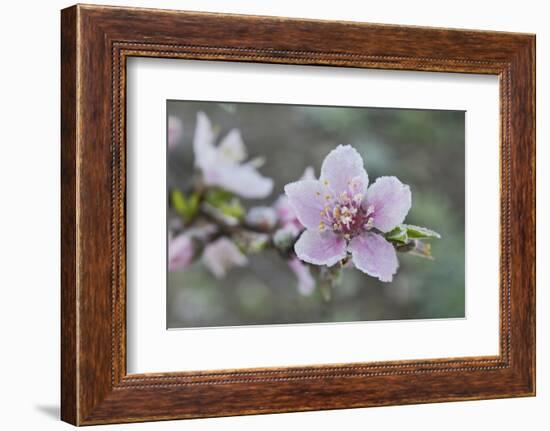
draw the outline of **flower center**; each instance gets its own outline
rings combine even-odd
[[[321,221],[319,225],[319,230],[322,231],[329,229],[336,233],[340,234],[348,239],[372,228],[374,207],[372,205],[365,209],[363,207],[364,194],[360,192],[360,185],[350,180],[347,190],[343,192],[340,196],[334,196],[330,193],[326,193],[323,197],[326,203],[321,213]],[[323,184],[328,187],[328,181]]]

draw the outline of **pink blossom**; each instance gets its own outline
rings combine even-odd
[[[168,252],[169,256],[168,261],[168,269],[170,272],[179,271],[187,268],[192,262],[194,251],[192,239],[187,234],[180,234],[169,240]]]
[[[175,148],[180,142],[183,136],[183,123],[181,119],[175,116],[168,116],[168,148],[171,149]]]
[[[295,226],[299,229],[303,227],[299,221],[296,217],[296,214],[293,208],[290,204],[288,197],[285,195],[281,195],[275,203],[274,207],[278,218],[282,226],[284,227],[290,224]]]
[[[352,146],[340,146],[329,153],[323,162],[319,180],[301,180],[285,186],[285,191],[298,219],[306,228],[295,245],[295,251],[299,259],[312,264],[332,266],[351,254],[353,264],[360,270],[385,282],[391,281],[398,268],[397,256],[393,245],[380,234],[387,232],[403,222],[411,206],[411,195],[410,188],[402,183],[395,177],[380,177],[370,186],[361,156]]]
[[[257,158],[245,163],[247,156],[246,148],[242,140],[241,133],[238,129],[233,129],[220,141],[219,145],[215,145],[216,136],[208,117],[200,111],[197,115],[197,121],[193,144],[195,156],[195,164],[202,172],[205,185],[219,187],[246,198],[264,198],[271,193],[273,186],[273,179],[262,176],[258,171],[258,162]]]
[[[246,257],[231,240],[225,237],[222,237],[206,246],[203,253],[202,260],[207,269],[217,278],[223,278],[231,267],[236,266],[244,266],[248,264],[248,260]]]
[[[276,244],[284,245],[292,240],[292,243],[304,228],[302,224],[298,219],[296,213],[287,196],[284,194],[279,197],[274,206],[277,216],[282,227],[276,231],[273,238]],[[297,286],[300,293],[306,296],[311,294],[315,288],[315,281],[310,271],[309,267],[297,258],[293,258],[288,261],[288,265],[295,275],[298,282]],[[312,167],[307,167],[302,175],[301,180],[315,180],[315,175]]]
[[[275,203],[274,207],[278,218],[283,227],[287,227],[290,223],[300,230],[305,227],[300,222],[297,217],[293,207],[290,203],[288,197],[284,194],[282,194]],[[314,171],[312,167],[307,167],[304,172],[300,180],[314,180],[315,176]]]

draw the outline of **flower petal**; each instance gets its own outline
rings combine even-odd
[[[202,258],[204,265],[212,272],[215,277],[220,278],[224,277],[228,269],[234,266],[243,266],[247,265],[248,261],[247,257],[243,254],[231,240],[225,237],[222,237],[205,247]]]
[[[274,205],[278,217],[282,225],[283,224],[292,223],[297,220],[296,217],[295,212],[293,208],[290,204],[289,199],[286,195],[282,194],[284,195],[280,195]]]
[[[383,232],[388,232],[403,222],[411,207],[411,192],[409,186],[402,183],[395,177],[379,177],[368,189],[366,197],[365,205],[373,208],[373,226]]]
[[[242,197],[251,199],[258,198],[263,198],[269,195],[273,188],[273,179],[262,176],[256,169],[248,165],[244,164],[242,165],[219,165],[209,167],[203,171],[205,185],[217,186],[234,193]]]
[[[299,259],[312,264],[332,266],[345,257],[347,253],[346,248],[346,242],[344,238],[330,231],[319,232],[319,231],[307,229],[302,234],[296,243],[294,247],[295,252]]]
[[[352,259],[355,266],[360,270],[371,276],[376,277],[380,280],[386,282],[391,282],[393,277],[397,270],[399,265],[395,249],[392,244],[380,235],[368,232],[354,238],[350,241],[349,248],[352,254]]]
[[[204,170],[208,168],[212,164],[216,157],[216,149],[214,145],[215,135],[208,117],[202,112],[198,112],[193,143],[193,147],[195,158],[195,165]]]
[[[169,254],[168,261],[168,270],[171,272],[182,270],[188,267],[192,261],[194,252],[192,239],[187,235],[181,234],[169,240],[168,253]]]
[[[320,182],[329,186],[334,194],[338,196],[342,193],[348,190],[348,184],[353,178],[360,186],[360,190],[356,191],[360,193],[365,192],[368,185],[368,177],[364,168],[363,159],[356,149],[349,145],[339,145],[336,149],[332,150],[324,159],[321,169]]]
[[[298,281],[298,285],[297,285],[299,293],[305,296],[309,296],[315,288],[315,281],[310,271],[309,267],[297,258],[294,258],[288,261],[288,265],[295,275]]]
[[[221,141],[217,149],[220,161],[232,164],[238,164],[245,160],[247,156],[246,148],[243,142],[240,130],[236,129],[232,129]]]
[[[321,220],[321,212],[324,208],[324,203],[322,193],[322,187],[319,181],[315,180],[304,180],[295,182],[286,185],[284,189],[289,201],[290,206],[292,207],[297,218],[301,224],[308,228],[317,229]]]

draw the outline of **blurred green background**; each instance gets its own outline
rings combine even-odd
[[[412,189],[412,208],[405,222],[434,229],[442,235],[442,239],[431,241],[433,261],[399,252],[400,267],[392,283],[383,283],[354,269],[344,269],[342,284],[333,290],[331,301],[325,302],[317,288],[311,296],[301,296],[296,289],[296,280],[284,261],[272,250],[249,256],[250,264],[243,268],[232,268],[224,280],[216,280],[198,261],[185,271],[167,273],[167,328],[380,320],[444,318],[465,317],[465,115],[463,111],[330,107],[265,104],[167,101],[167,114],[181,118],[184,126],[183,137],[177,148],[169,152],[167,183],[169,187],[188,188],[193,171],[194,158],[192,144],[197,112],[204,111],[223,137],[232,127],[240,129],[250,157],[265,156],[266,162],[259,172],[274,179],[275,185],[272,195],[264,200],[242,200],[247,207],[272,204],[283,191],[284,185],[300,178],[306,166],[313,166],[317,177],[324,157],[339,144],[351,144],[362,154],[371,184],[378,176],[395,175]]]

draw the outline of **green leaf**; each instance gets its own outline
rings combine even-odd
[[[391,231],[385,234],[385,238],[388,240],[399,243],[404,244],[408,243],[408,238],[407,229],[402,225],[395,227],[392,231]]]
[[[238,219],[242,219],[245,213],[245,211],[237,198],[228,203],[223,203],[216,207],[221,213],[227,216],[232,217]]]
[[[238,199],[234,197],[232,193],[222,189],[211,189],[206,193],[205,200],[208,203],[219,211],[224,215],[238,219],[243,219],[245,212],[245,210]]]
[[[206,194],[205,199],[208,203],[215,207],[219,207],[223,204],[231,201],[234,197],[232,193],[222,189],[210,189]]]
[[[187,198],[185,196],[181,191],[177,190],[173,190],[170,197],[172,206],[177,213],[187,222],[193,219],[197,212],[198,211],[200,198],[197,192],[193,193]]]
[[[184,195],[178,190],[173,190],[170,197],[171,199],[171,203],[176,212],[181,213],[185,212],[186,206],[186,201]]]
[[[193,215],[195,215],[199,208],[200,198],[199,193],[194,192],[196,193],[192,193],[188,200],[188,202],[189,206],[192,211]]]
[[[415,239],[437,239],[441,238],[440,234],[434,231],[427,228],[411,225],[400,225],[407,230],[407,234],[408,238]]]

